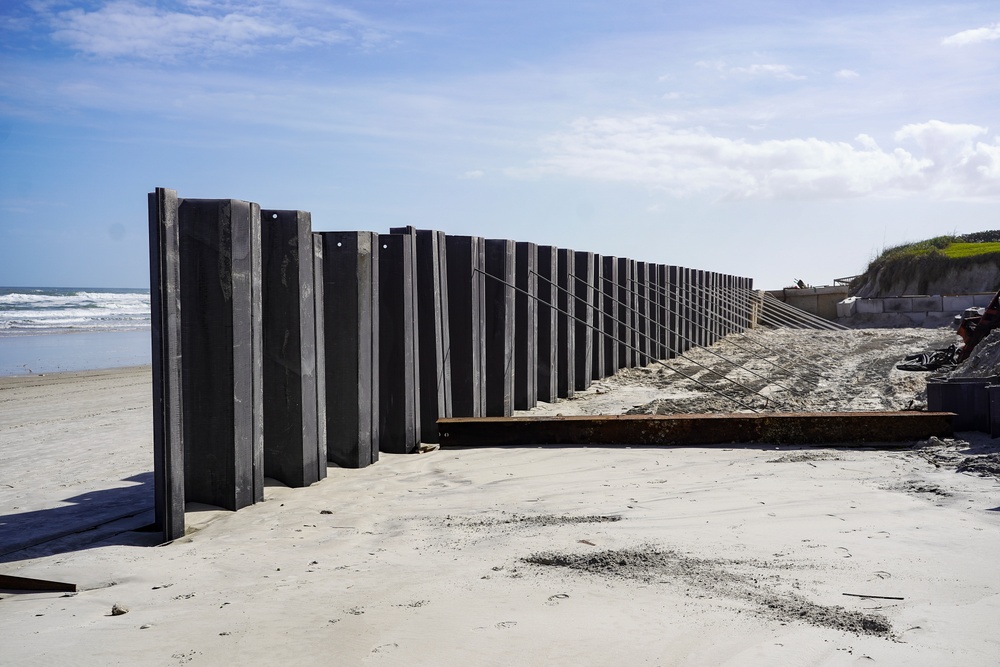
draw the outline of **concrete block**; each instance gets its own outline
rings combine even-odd
[[[515,285],[517,289],[515,294],[514,323],[515,346],[514,353],[514,410],[526,410],[537,405],[538,358],[538,339],[539,335],[538,310],[538,245],[527,242],[518,242],[515,246]]]
[[[452,409],[454,417],[484,417],[486,407],[485,380],[485,271],[485,241],[482,237],[448,235],[446,239],[449,312],[449,332],[452,381]]]
[[[837,314],[838,318],[852,317],[857,311],[856,301],[857,303],[859,297],[850,297],[837,303]]]
[[[921,296],[912,298],[911,310],[915,312],[919,311],[930,312],[941,312],[943,308],[943,298],[940,296]]]
[[[883,311],[887,313],[899,313],[912,312],[913,299],[910,297],[893,297],[882,299],[883,303]]]
[[[555,281],[558,273],[558,250],[552,246],[539,246],[537,252],[537,287],[538,291],[537,312],[537,329],[538,333],[536,350],[537,358],[537,400],[551,402],[558,397],[558,320],[560,315],[556,309],[558,299]]]
[[[261,252],[260,210],[257,204],[236,200],[178,199],[182,320],[182,383],[184,434],[185,494],[186,502],[201,502],[234,511],[263,499],[263,424]]]
[[[485,297],[486,389],[486,416],[511,416],[513,412],[514,386],[514,303],[515,299],[514,274],[515,244],[511,240],[487,239],[485,243]]]
[[[855,309],[858,314],[880,314],[884,312],[883,303],[883,299],[877,298],[872,299],[858,299],[855,303]]]
[[[322,344],[325,351],[325,427],[328,461],[344,468],[363,468],[377,461],[379,453],[380,392],[379,333],[379,264],[378,235],[371,232],[317,232],[323,249],[322,280]]]
[[[963,312],[964,310],[975,306],[975,300],[973,296],[969,295],[946,295],[942,297],[942,311],[957,314]]]
[[[261,210],[263,337],[264,474],[291,487],[303,487],[318,482],[326,468],[325,450],[321,457],[317,432],[317,402],[315,300],[314,295],[314,257],[311,217],[308,212],[284,210]]]
[[[380,372],[379,383],[379,451],[389,453],[410,453],[416,450],[420,439],[419,346],[415,292],[415,235],[382,235],[378,236],[379,266],[379,328],[378,332]]]
[[[977,294],[973,295],[973,303],[974,307],[979,307],[984,308],[988,307],[993,298],[996,293],[986,293],[982,294]]]
[[[184,461],[181,346],[182,340],[180,282],[180,249],[177,213],[178,201],[176,191],[158,187],[148,198],[151,315],[154,481],[154,523],[166,542],[183,536],[185,531]]]

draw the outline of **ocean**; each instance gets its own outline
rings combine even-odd
[[[16,375],[109,368],[150,363],[150,295],[148,289],[35,287],[0,287],[0,375]]]

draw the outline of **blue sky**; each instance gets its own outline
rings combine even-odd
[[[781,287],[799,278],[818,285],[859,272],[880,248],[940,234],[1000,228],[1000,6],[991,3],[740,1],[734,2],[393,0],[335,3],[316,0],[34,1],[3,4],[0,10],[0,285],[137,286],[147,285],[146,193],[158,186],[175,188],[181,197],[234,198],[311,211],[315,230],[382,230],[401,225],[522,240],[751,276],[761,288]]]

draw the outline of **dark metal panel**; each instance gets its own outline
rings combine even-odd
[[[263,312],[264,474],[292,487],[308,486],[319,480],[317,424],[315,313],[313,262],[314,256],[310,213],[301,211],[281,210],[261,210]]]
[[[378,235],[371,232],[318,232],[323,248],[323,344],[325,352],[325,372],[327,460],[341,467],[355,468],[366,467],[378,459],[379,421],[378,288],[379,276]]]
[[[449,311],[449,334],[451,371],[452,409],[454,416],[477,417],[485,415],[485,316],[483,294],[485,287],[484,267],[485,241],[480,237],[448,235],[446,239],[447,259],[447,280]]]
[[[322,236],[314,233],[312,237],[313,257],[313,273],[312,278],[313,290],[315,359],[316,407],[315,415],[317,446],[317,478],[321,480],[327,477],[326,392],[324,321],[323,258]]]
[[[208,200],[180,199],[178,205],[178,222],[180,234],[184,420],[185,495],[188,502],[202,502],[233,510],[252,504],[263,497],[261,322],[260,283],[260,214],[258,205],[236,200]]]
[[[163,532],[164,542],[184,536],[184,453],[183,430],[180,271],[179,237],[177,216],[178,200],[175,190],[157,188],[148,198],[150,265],[154,469],[154,512],[156,528]]]
[[[390,453],[410,453],[418,447],[420,437],[418,344],[415,318],[413,257],[415,246],[414,237],[401,235],[379,235],[378,240],[379,262],[379,359],[380,363],[379,440],[379,451]]]
[[[444,232],[421,230],[409,226],[389,229],[391,234],[403,234],[415,237],[415,262],[416,308],[420,382],[420,404],[421,442],[436,443],[438,437],[435,421],[441,417],[450,417],[452,413],[451,366],[448,354],[449,342],[446,245]]]
[[[575,377],[576,365],[575,342],[575,297],[574,299],[575,253],[570,249],[558,249],[557,253],[558,257],[556,286],[558,311],[557,316],[558,396],[564,398],[572,397],[575,393],[576,382]]]
[[[515,246],[515,285],[517,289],[515,294],[514,331],[515,338],[514,403],[514,410],[527,410],[537,405],[538,356],[538,340],[539,336],[538,315],[538,278],[537,273],[538,245],[528,242],[518,242]]]
[[[620,336],[618,316],[618,297],[617,293],[618,277],[618,258],[603,255],[602,260],[601,289],[603,296],[602,308],[604,357],[603,376],[613,376],[620,367],[619,360],[619,344]]]
[[[514,304],[515,300],[514,273],[515,245],[513,241],[488,238],[485,242],[485,287],[486,397],[486,416],[510,416],[513,411],[514,385]]]
[[[556,282],[558,271],[558,249],[552,246],[539,246],[537,260],[537,286],[538,292],[537,313],[538,329],[537,352],[537,397],[539,401],[553,402],[558,396],[558,320],[560,316],[555,307],[558,303]]]
[[[576,251],[574,256],[575,278],[572,283],[572,288],[575,295],[574,315],[575,349],[575,389],[579,391],[585,390],[591,385],[592,377],[594,334],[592,327],[594,316],[594,256],[593,252]]]
[[[604,327],[603,306],[603,261],[600,255],[594,253],[593,264],[593,274],[591,283],[592,291],[592,303],[590,323],[592,327],[592,343],[591,380],[598,380],[605,376],[605,343],[606,335]]]

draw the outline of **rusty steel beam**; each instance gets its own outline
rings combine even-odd
[[[476,418],[458,418],[438,420],[441,447],[466,447],[532,445],[656,445],[679,446],[749,443],[867,446],[909,442],[952,435],[952,412],[899,412],[801,413],[662,415]],[[895,444],[888,447],[901,448],[908,444]]]

